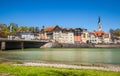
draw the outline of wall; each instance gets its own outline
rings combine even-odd
[[[73,45],[74,41],[74,33],[72,32],[68,32],[68,43],[72,43]]]
[[[74,36],[74,41],[77,42],[81,42],[82,41],[81,36]]]
[[[120,48],[120,44],[96,44],[95,47],[98,48]]]

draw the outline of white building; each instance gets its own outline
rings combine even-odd
[[[61,27],[57,26],[48,26],[50,27],[45,27],[44,30],[46,34],[47,37],[44,38],[47,38],[49,40],[61,43],[66,43],[73,44],[74,42],[74,33],[72,29],[62,29]]]
[[[98,44],[99,43],[110,43],[110,40],[111,38],[109,33],[106,33],[101,30],[97,30],[99,31],[94,31],[91,33],[90,34],[90,38],[89,42],[92,43]]]
[[[88,29],[81,29],[83,30],[81,36],[82,42],[86,43],[88,43],[86,42],[90,40],[89,33],[87,30]]]
[[[62,28],[58,26],[48,26],[50,27],[45,27],[44,30],[46,34],[46,35],[45,39],[46,38],[49,40],[55,41],[61,43],[62,39]]]
[[[92,43],[97,44],[98,42],[98,37],[91,33],[90,34],[90,38],[89,42]]]
[[[31,40],[35,39],[34,34],[35,33],[27,32],[20,32],[16,34],[16,37],[21,38],[19,39]]]
[[[65,43],[74,44],[74,33],[72,29],[63,29],[62,32],[62,43]]]
[[[110,43],[111,41],[111,37],[109,33],[104,33],[103,38],[103,42],[106,43]]]

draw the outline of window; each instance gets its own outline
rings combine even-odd
[[[86,34],[85,36],[85,32],[83,35],[83,38],[85,38]]]

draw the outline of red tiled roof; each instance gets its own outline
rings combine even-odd
[[[56,26],[48,26],[50,27],[46,27],[45,29],[47,32],[51,32]]]
[[[92,33],[93,34],[96,36],[97,36],[97,31],[94,30]]]
[[[97,34],[99,37],[103,35],[104,32],[102,30],[98,30],[97,33]]]
[[[101,30],[95,31],[95,30],[91,33],[94,34],[96,36],[100,37],[104,35],[105,38],[108,38],[109,37],[109,33],[105,33]]]

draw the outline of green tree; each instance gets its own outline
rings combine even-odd
[[[22,26],[20,27],[21,31],[21,32],[26,31],[28,30],[27,26]]]
[[[9,33],[9,29],[8,29],[6,24],[0,24],[0,37],[7,37],[8,36],[10,32]]]
[[[11,34],[16,34],[17,30],[19,29],[17,24],[15,23],[10,23],[10,26],[9,24],[8,28]]]
[[[27,29],[31,32],[34,32],[34,27],[31,26]]]
[[[120,36],[120,29],[116,29],[114,32],[115,37],[116,36]]]
[[[114,40],[114,38],[120,36],[120,29],[115,29],[117,30],[111,29],[110,28],[111,39]]]

